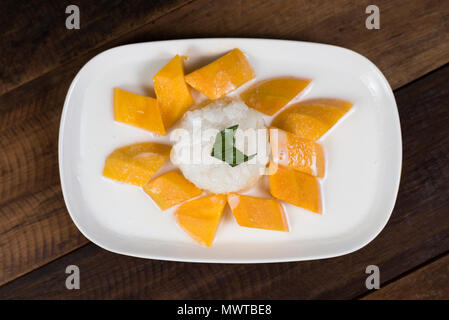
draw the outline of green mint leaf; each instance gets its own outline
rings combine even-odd
[[[211,155],[212,156],[222,161],[228,163],[232,168],[242,163],[246,162],[250,160],[257,155],[255,154],[248,156],[243,153],[235,147],[235,134],[237,129],[239,125],[238,124],[227,128],[219,132],[216,137],[214,143],[212,150]]]

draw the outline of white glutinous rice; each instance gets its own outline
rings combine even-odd
[[[178,166],[186,178],[200,188],[213,193],[224,193],[241,191],[254,185],[263,173],[269,158],[268,132],[266,128],[262,114],[255,110],[247,107],[242,101],[230,100],[217,100],[200,109],[187,112],[181,122],[180,127],[171,132],[170,139],[175,142],[172,150],[171,157],[172,162]],[[216,137],[220,131],[235,125],[239,125],[235,135],[235,147],[247,155],[257,154],[255,157],[234,167],[223,161],[211,155]]]

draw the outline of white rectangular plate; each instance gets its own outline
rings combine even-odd
[[[291,41],[252,39],[191,39],[133,44],[115,48],[99,54],[84,66],[73,81],[67,95],[61,121],[59,141],[59,161],[62,189],[68,210],[75,224],[86,237],[101,247],[120,254],[155,259],[200,262],[252,263],[308,260],[338,256],[357,250],[373,240],[386,224],[392,212],[399,185],[402,156],[400,124],[394,96],[388,82],[373,63],[353,51],[329,45]],[[339,98],[353,102],[355,107],[320,140],[326,152],[327,172],[322,182],[324,213],[319,215],[291,205],[285,205],[291,231],[287,233],[239,227],[229,211],[226,212],[212,247],[206,248],[197,244],[184,233],[176,223],[171,209],[162,213],[140,188],[115,182],[101,176],[104,162],[108,154],[117,147],[141,141],[168,141],[166,137],[159,137],[140,129],[114,122],[112,108],[112,88],[117,87],[139,93],[154,96],[151,77],[176,54],[188,56],[186,71],[191,71],[234,48],[240,48],[247,56],[256,73],[256,78],[239,89],[234,95],[258,80],[278,76],[292,76],[312,79],[312,83],[296,100],[322,97]],[[168,170],[166,165],[160,172]]]

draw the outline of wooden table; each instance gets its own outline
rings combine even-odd
[[[349,0],[328,1],[316,0],[195,0],[73,1],[8,1],[0,3],[0,298],[63,299],[86,298],[204,299],[225,298],[307,299],[316,298],[347,299],[416,298],[420,299],[449,298],[449,64],[449,0],[375,1],[380,10],[380,30],[367,30],[365,8],[373,1]],[[403,143],[403,162],[401,186],[395,209],[387,226],[375,240],[357,252],[337,258],[305,262],[248,265],[196,264],[137,259],[110,253],[91,243],[80,234],[67,213],[60,189],[57,154],[58,129],[63,102],[70,83],[82,65],[99,52],[123,44],[156,40],[198,37],[252,37],[289,39],[334,44],[354,50],[366,56],[380,68],[394,89],[401,120]],[[81,290],[65,289],[66,266],[75,263],[81,270]],[[79,5],[81,15],[81,29],[69,30],[65,28],[66,8],[69,4]],[[367,265],[379,265],[381,277],[381,289],[372,291],[365,287]]]

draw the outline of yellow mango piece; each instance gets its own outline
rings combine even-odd
[[[273,120],[272,125],[301,137],[314,141],[318,140],[323,135],[347,112],[352,108],[352,103],[340,100],[332,99],[314,99],[294,104],[283,111]]]
[[[178,223],[185,231],[192,238],[199,243],[207,246],[211,246],[215,236],[216,231],[220,222],[221,217],[226,204],[226,195],[218,194],[195,199],[187,202],[178,207],[175,213]]]
[[[114,107],[114,120],[141,128],[162,135],[166,135],[166,131],[163,122],[159,106],[156,99],[132,93],[122,89],[114,88],[114,95],[113,103]]]
[[[316,213],[320,213],[322,212],[320,188],[318,180],[312,176],[295,170],[286,168],[279,166],[274,174],[270,175],[269,178],[270,191],[273,197],[306,209]]]
[[[182,116],[194,103],[189,89],[184,78],[184,67],[183,62],[184,58],[177,55],[167,63],[153,78],[154,87],[161,112],[165,128],[169,128],[182,117]]]
[[[352,108],[353,104],[350,102],[342,100],[330,98],[317,98],[313,99],[309,99],[301,103],[313,105],[330,106],[336,107],[340,109],[346,113],[347,112]]]
[[[198,188],[181,174],[175,171],[171,171],[150,181],[142,188],[156,203],[162,210],[165,210],[180,203],[187,201],[202,194],[202,190]]]
[[[244,54],[238,49],[233,49],[232,51],[211,63],[189,74],[185,78],[187,83],[194,88],[202,93],[211,100],[215,100],[231,92],[255,77],[254,73]]]
[[[103,176],[123,182],[139,186],[146,184],[149,180],[169,158],[171,146],[155,143],[145,142],[126,146],[116,149],[107,157],[103,171]]]
[[[259,198],[250,196],[235,194],[228,194],[228,203],[237,222],[240,226],[254,228],[281,231],[289,231],[288,225],[284,210],[280,202],[276,200],[272,199]]]
[[[288,132],[274,128],[270,128],[270,143],[274,161],[278,164],[284,166],[318,177],[323,177],[325,169],[325,161],[323,149],[321,145],[313,141],[296,136]]]
[[[261,81],[244,92],[241,95],[242,100],[249,106],[263,113],[271,116],[277,112],[288,103],[304,89],[312,81],[308,80],[284,77]]]

